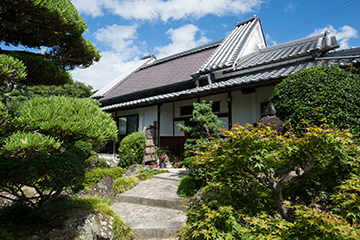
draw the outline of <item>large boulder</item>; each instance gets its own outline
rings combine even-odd
[[[138,173],[141,168],[139,165],[135,164],[134,164],[130,166],[123,175],[125,177],[135,177]]]
[[[109,177],[105,177],[93,186],[89,188],[87,195],[94,196],[96,195],[102,197],[111,199],[112,201],[115,200],[114,195],[114,184],[115,180],[113,178]]]
[[[113,217],[101,212],[93,211],[89,210],[69,217],[65,220],[59,228],[53,229],[42,239],[47,240],[112,240],[114,237],[114,233],[112,228],[114,220]]]

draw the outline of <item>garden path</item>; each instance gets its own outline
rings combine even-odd
[[[174,240],[178,238],[170,235],[176,232],[186,221],[186,216],[181,207],[184,203],[177,194],[177,188],[179,180],[188,173],[185,169],[168,169],[170,173],[155,175],[154,178],[141,182],[134,188],[126,192],[116,196],[116,201],[111,208],[117,212],[125,221],[127,226],[131,227],[136,232],[136,239],[169,240]]]

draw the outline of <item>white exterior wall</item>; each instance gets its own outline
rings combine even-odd
[[[138,114],[139,116],[139,127],[138,131],[141,132],[145,126],[154,125],[154,121],[157,121],[157,106],[153,106],[149,107],[141,108],[126,110],[117,112],[117,117],[132,115]]]
[[[219,102],[220,100],[220,113],[226,113],[228,112],[227,101],[226,103],[227,93],[222,93],[224,94],[220,94],[204,97],[199,99],[201,103],[204,99],[207,102],[211,101],[214,102]]]
[[[173,136],[174,127],[173,124],[173,102],[169,102],[171,103],[165,103],[161,106],[160,121],[160,136]]]
[[[257,88],[254,93],[244,95],[239,91],[232,92],[232,122],[233,124],[237,123],[244,126],[248,123],[252,124],[261,118],[261,103],[267,102],[271,95],[275,87],[273,86]]]

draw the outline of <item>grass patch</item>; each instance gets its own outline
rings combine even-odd
[[[170,171],[166,170],[155,170],[151,168],[147,169],[149,170],[145,170],[141,169],[137,175],[135,177],[139,179],[141,181],[142,181],[153,178],[153,176],[158,174],[167,173]]]
[[[85,173],[85,179],[83,185],[86,188],[88,188],[94,185],[102,179],[106,177],[112,177],[110,178],[116,179],[122,177],[123,173],[125,172],[123,168],[119,167],[115,167],[113,168],[96,168],[89,171]]]
[[[117,239],[130,238],[134,236],[134,232],[130,228],[126,227],[124,222],[116,212],[109,207],[112,203],[109,199],[98,197],[86,197],[82,198],[75,196],[71,198],[63,196],[58,199],[50,205],[39,209],[34,209],[24,205],[16,204],[0,208],[0,225],[4,229],[0,230],[0,234],[12,233],[13,236],[20,238],[25,234],[31,234],[32,235],[42,233],[45,235],[48,231],[57,226],[61,223],[63,218],[73,215],[86,210],[92,210],[102,212],[114,218],[113,228],[116,238]]]
[[[134,177],[122,177],[116,179],[114,185],[114,195],[119,194],[129,190],[139,184],[139,179]]]

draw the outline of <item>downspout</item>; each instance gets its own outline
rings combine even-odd
[[[232,127],[232,96],[231,92],[228,92],[228,96],[227,96],[226,100],[228,104],[228,128],[231,129]]]
[[[157,125],[158,125],[157,128],[158,137],[156,143],[157,146],[160,146],[160,122],[161,112],[161,108],[162,104],[158,104],[157,107],[158,114],[156,115],[158,115],[157,118],[158,118]]]
[[[113,141],[113,160],[115,163],[116,157],[116,150],[115,152],[116,147],[116,143],[117,142]],[[119,128],[118,124],[117,115],[117,111],[115,111],[115,120],[117,124],[117,130]]]

